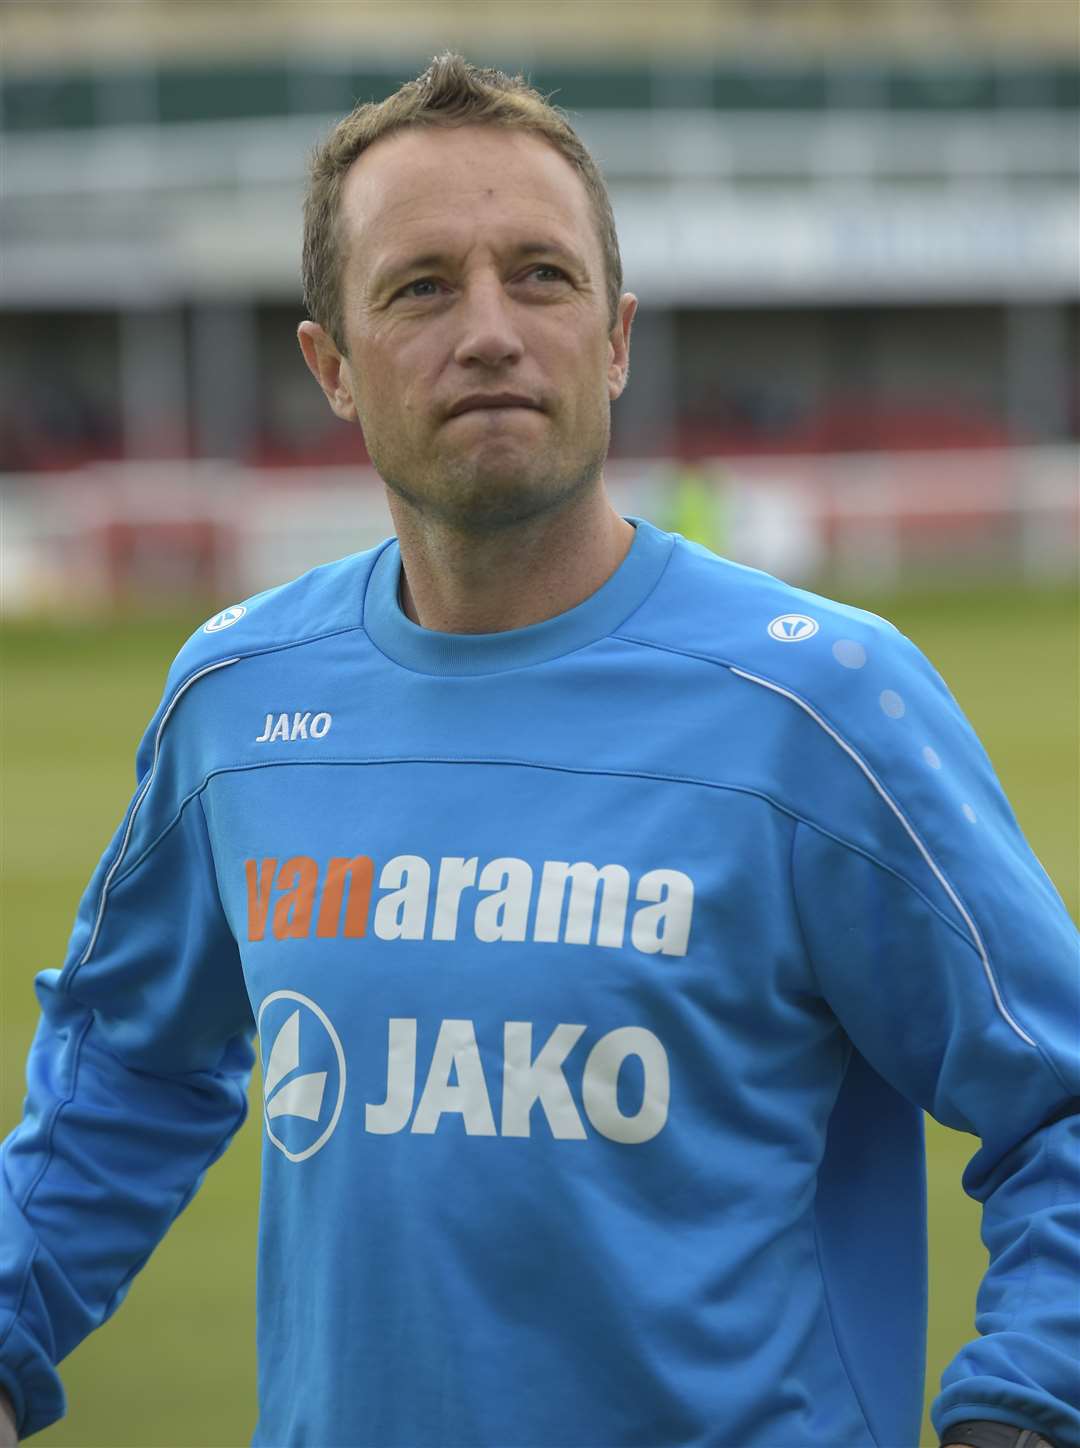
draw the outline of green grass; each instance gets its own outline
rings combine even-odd
[[[61,962],[78,897],[131,792],[133,750],[140,730],[154,709],[169,657],[210,608],[179,620],[128,620],[103,626],[6,623],[3,635],[2,756],[4,803],[0,853],[3,880],[0,1102],[5,1127],[19,1114],[22,1064],[37,1013],[29,982],[38,969]],[[34,1440],[44,1447],[162,1448],[166,1446],[247,1444],[255,1421],[254,1270],[260,1134],[257,1110],[135,1284],[119,1314],[78,1348],[62,1368],[71,1406],[68,1418]],[[889,616],[917,641],[946,676],[993,758],[1023,826],[1073,913],[1077,913],[1077,616],[1075,599],[1060,592],[848,598]],[[928,1381],[932,1392],[943,1366],[971,1333],[975,1287],[985,1263],[976,1208],[961,1192],[958,1178],[975,1142],[929,1124],[932,1261],[931,1318]]]

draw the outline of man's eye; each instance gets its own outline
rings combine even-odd
[[[402,287],[395,296],[400,297],[410,297],[418,299],[428,296],[434,295],[434,292],[418,292],[413,289],[424,287],[436,288],[438,284],[435,278],[418,278]],[[544,272],[553,273],[555,278],[562,281],[568,280],[568,275],[560,268],[552,264],[538,264],[529,269],[527,276],[532,277],[535,273]]]
[[[414,295],[412,288],[426,286],[434,287],[436,284],[433,278],[420,278],[407,284],[398,292],[397,296]]]

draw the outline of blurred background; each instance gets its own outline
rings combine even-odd
[[[131,752],[177,646],[209,612],[393,531],[358,429],[334,419],[298,354],[300,213],[310,149],[356,101],[384,98],[445,48],[525,76],[564,109],[606,173],[619,227],[627,288],[639,296],[629,390],[615,407],[608,483],[615,503],[747,563],[891,616],[940,667],[987,745],[1031,841],[1075,914],[1077,907],[1077,579],[1080,453],[1080,20],[1073,0],[449,0],[122,0],[6,0],[0,7],[0,484],[4,810],[0,1096],[6,1129],[20,1110],[22,1062],[35,1019],[32,973],[61,961],[75,903],[131,789]],[[130,1303],[64,1367],[72,1411],[42,1445],[224,1445],[248,1442],[254,1421],[254,1254],[259,1127],[255,1117],[131,1292]],[[958,1176],[975,1143],[930,1127],[933,1284],[927,1393],[972,1327],[974,1291],[985,1257]]]

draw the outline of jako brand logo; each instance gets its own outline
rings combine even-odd
[[[255,742],[294,741],[301,739],[321,739],[327,735],[332,725],[332,715],[327,712],[296,711],[291,714],[286,712],[266,714],[262,733],[256,737]]]
[[[222,610],[207,621],[202,630],[207,633],[214,633],[232,626],[238,622],[247,612],[246,607],[242,605],[233,605]]]
[[[364,1130],[381,1136],[406,1130],[420,1135],[436,1133],[445,1115],[459,1116],[466,1136],[528,1137],[543,1134],[541,1112],[555,1140],[585,1140],[589,1136],[563,1066],[588,1029],[582,1024],[559,1023],[540,1045],[534,1041],[533,1022],[506,1021],[502,1029],[502,1069],[490,1072],[497,1084],[501,1074],[501,1102],[492,1095],[482,1059],[497,1060],[490,1038],[482,1057],[473,1020],[442,1020],[418,1098],[418,1020],[410,1018],[389,1019],[385,1100],[364,1104]],[[650,1141],[667,1124],[670,1095],[670,1072],[667,1052],[656,1034],[642,1027],[626,1026],[609,1031],[592,1042],[582,1066],[579,1056],[574,1074],[585,1116],[598,1135],[622,1144],[635,1145]]]
[[[444,1019],[436,1025],[408,1017],[388,1020],[385,1049],[373,1050],[375,1100],[366,1100],[356,1124],[368,1135],[433,1135],[442,1128],[463,1130],[465,1135],[586,1141],[592,1133],[626,1146],[651,1141],[668,1123],[671,1070],[666,1050],[654,1032],[639,1026],[621,1026],[590,1040],[584,1024],[559,1023],[543,1038],[528,1021],[505,1021],[482,1051],[472,1019]],[[308,997],[289,989],[268,994],[259,1010],[258,1027],[263,1057],[264,1122],[271,1142],[292,1162],[307,1160],[325,1145],[339,1123],[345,1094],[346,1064],[340,1039],[325,1013]]]
[[[346,1081],[346,1064],[341,1042],[328,1017],[312,999],[288,989],[268,994],[259,1009],[258,1026],[263,1074],[264,1118],[269,1139],[290,1161],[301,1161],[315,1154],[326,1144],[338,1124],[344,1100]]]
[[[798,614],[785,614],[775,618],[768,624],[768,633],[774,639],[781,642],[801,642],[813,637],[820,629],[817,621],[807,616]]]
[[[445,857],[433,864],[417,854],[395,855],[378,869],[372,856],[333,857],[324,865],[305,855],[245,860],[249,941],[264,941],[269,930],[274,939],[362,939],[371,931],[380,941],[474,939],[483,943],[532,941],[620,948],[627,942],[646,955],[685,956],[688,950],[695,888],[689,875],[674,869],[649,869],[634,882],[627,867],[614,863],[599,867],[586,861],[544,861],[536,870],[524,859],[502,856],[481,865],[477,857]],[[382,894],[373,903],[376,875]]]

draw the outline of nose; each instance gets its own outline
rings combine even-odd
[[[463,293],[458,311],[460,334],[455,350],[455,361],[462,366],[478,363],[487,367],[496,368],[519,359],[524,354],[524,344],[514,314],[514,306],[501,281],[496,275],[470,279]]]

